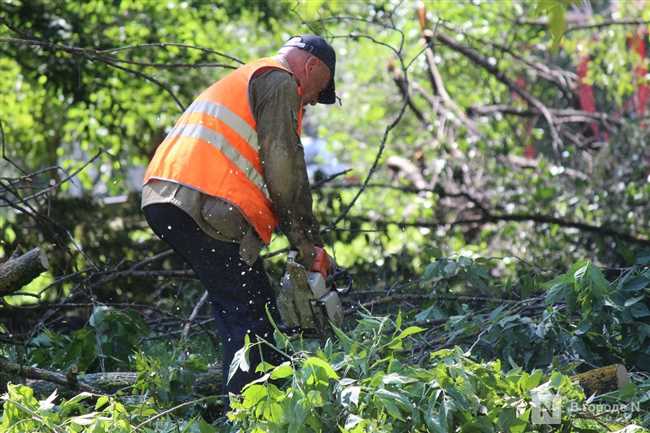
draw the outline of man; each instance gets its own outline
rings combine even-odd
[[[277,322],[279,318],[272,289],[258,256],[261,248],[270,242],[272,233],[278,224],[299,254],[299,260],[307,269],[311,268],[315,256],[323,253],[318,224],[312,213],[312,203],[300,137],[303,105],[332,104],[336,99],[334,83],[335,53],[331,46],[319,36],[305,35],[290,39],[274,57],[265,58],[240,67],[206,89],[183,114],[156,152],[145,173],[142,202],[143,212],[153,231],[188,262],[209,294],[218,330],[223,343],[224,382],[234,353],[243,346],[246,333],[254,342],[256,336],[272,341],[273,328],[265,313],[265,304]],[[260,350],[250,351],[250,372],[237,371],[225,388],[227,392],[239,393],[244,385],[255,378],[255,367],[260,360]],[[261,354],[267,362],[277,360],[277,354],[265,344],[261,344]]]

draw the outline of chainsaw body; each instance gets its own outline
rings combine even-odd
[[[346,293],[350,288],[349,284],[345,287],[336,287],[336,274],[330,278],[325,279],[320,272],[311,272],[296,261],[297,252],[291,251],[289,255],[284,276],[281,281],[281,287],[277,301],[278,309],[285,325],[292,333],[314,334],[322,337],[329,328],[330,323],[338,327],[342,325],[344,316],[340,295]]]

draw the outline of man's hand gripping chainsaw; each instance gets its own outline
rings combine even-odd
[[[278,308],[288,333],[296,333],[301,332],[307,336],[312,336],[324,337],[331,321],[336,327],[341,326],[344,317],[342,304],[339,296],[348,293],[351,287],[351,279],[347,271],[333,266],[327,253],[322,248],[317,248],[316,255],[313,265],[309,271],[296,261],[297,251],[291,251],[288,258],[286,270],[281,282],[281,288],[277,301]]]

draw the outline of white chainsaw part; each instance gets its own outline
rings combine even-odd
[[[323,330],[329,320],[336,326],[341,326],[343,319],[343,307],[337,291],[327,287],[326,279],[318,272],[307,272],[303,266],[296,262],[296,252],[291,251],[288,258],[286,270],[281,282],[282,289],[278,297],[278,307],[285,323],[290,326],[299,326],[319,330]],[[307,308],[308,304],[312,307]]]
[[[320,301],[324,307],[326,311],[328,317],[333,324],[338,327],[342,325],[344,317],[343,308],[339,295],[336,291],[329,291],[327,294],[320,298]]]
[[[318,272],[309,272],[308,279],[309,285],[315,298],[319,299],[324,296],[330,291],[327,287],[325,278],[323,278],[322,274]]]

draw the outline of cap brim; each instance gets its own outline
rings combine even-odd
[[[326,89],[321,92],[319,96],[318,103],[325,104],[333,104],[336,102],[336,98],[335,87],[333,77],[329,83]]]

